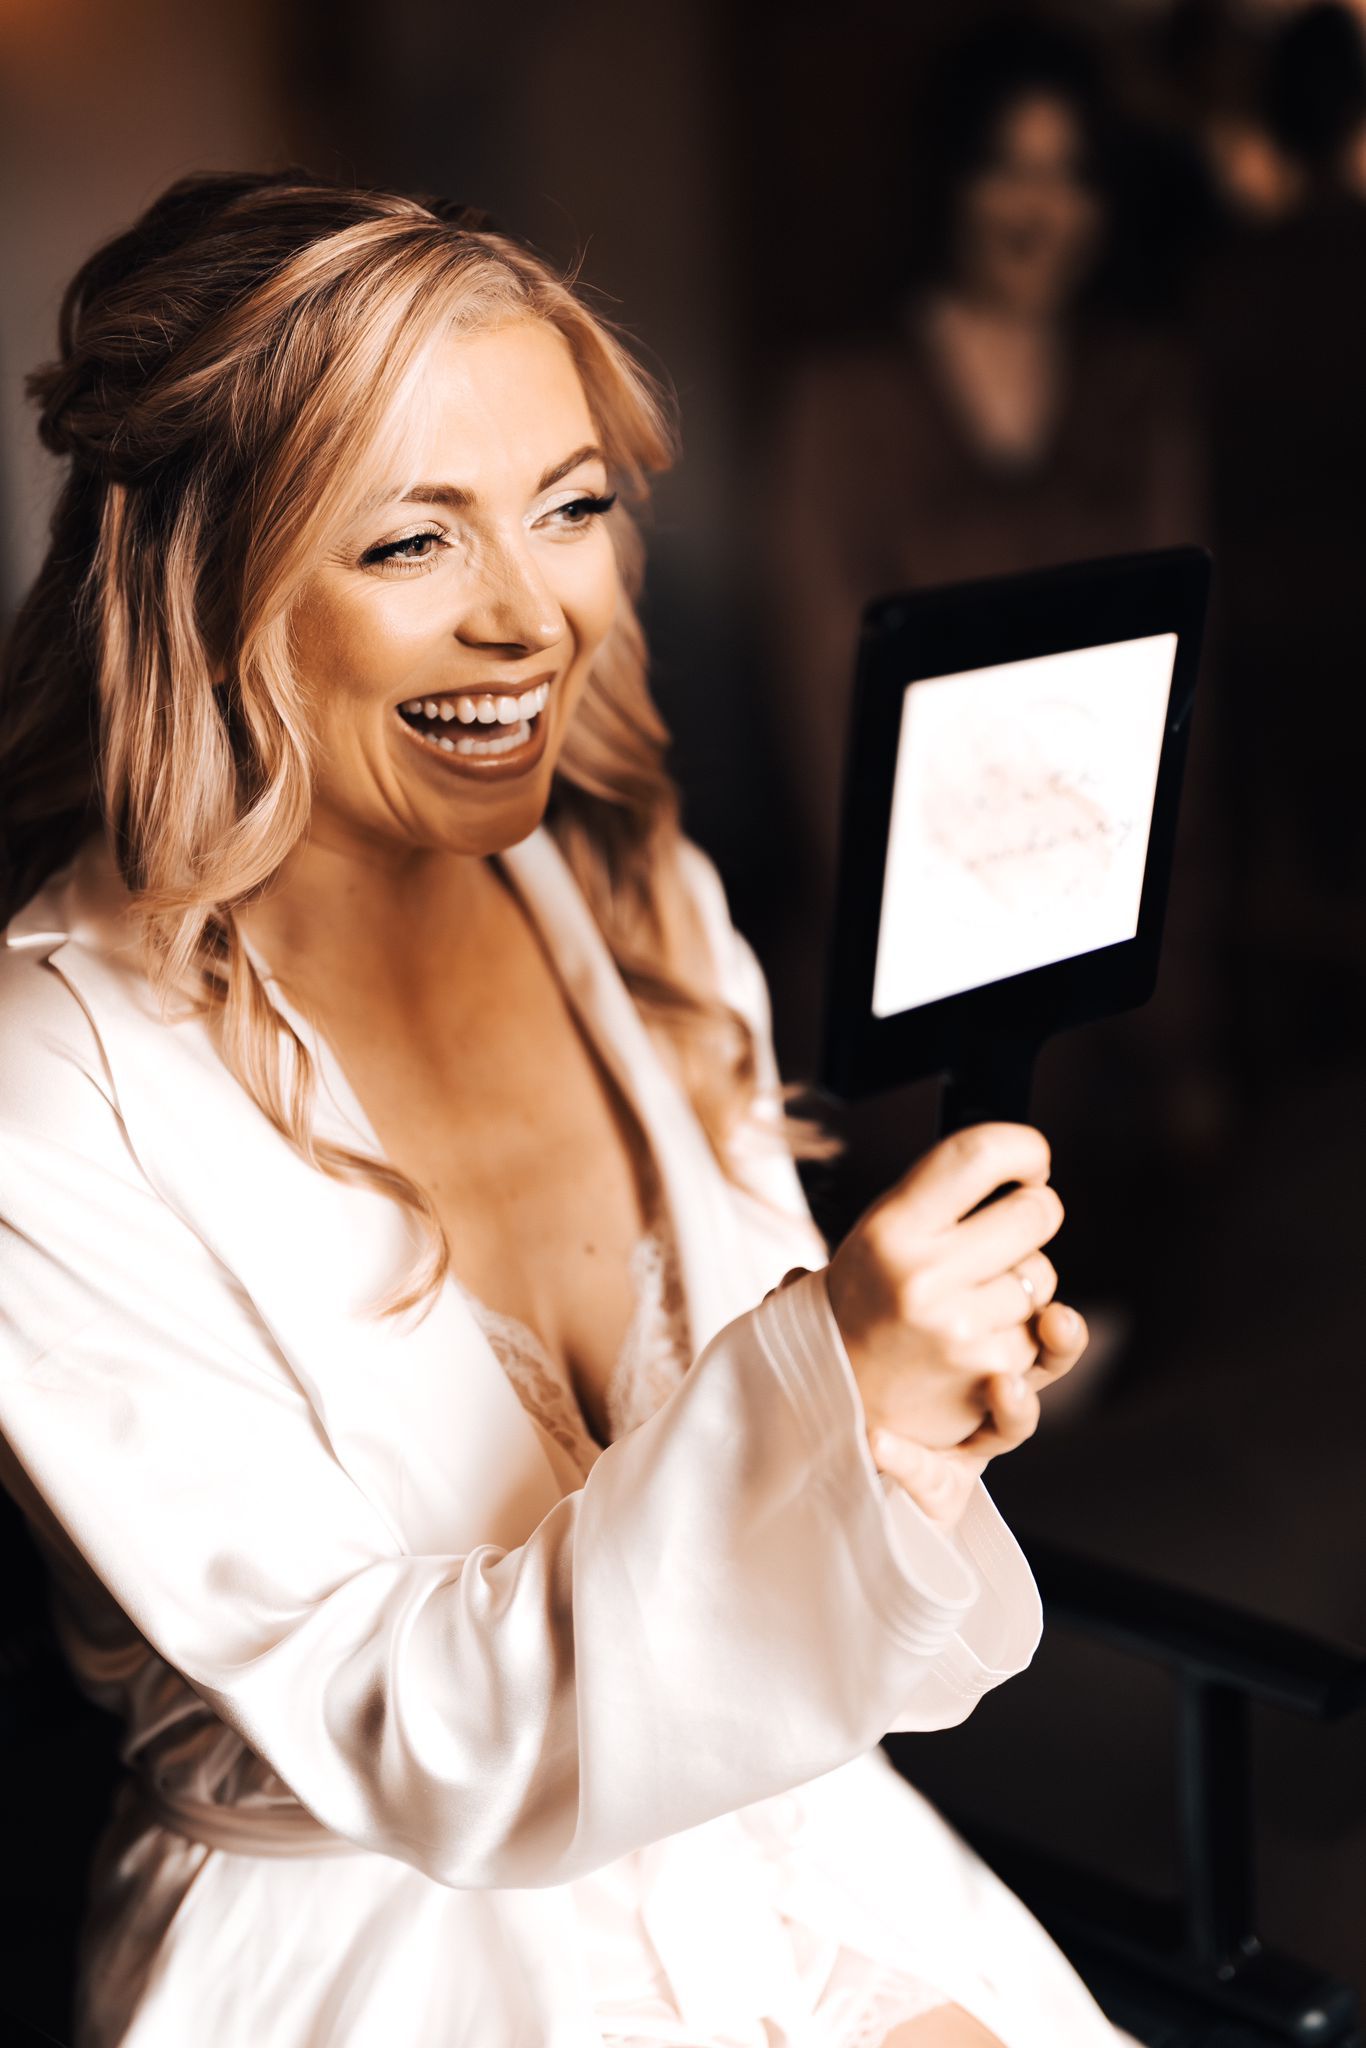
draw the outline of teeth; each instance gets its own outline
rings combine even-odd
[[[500,726],[495,735],[476,736],[472,733],[453,736],[447,732],[424,732],[419,729],[418,736],[427,744],[444,752],[481,757],[498,755],[524,745],[530,740],[533,730],[530,718],[522,718],[515,725],[504,727]]]
[[[528,721],[523,720],[515,728],[511,728],[494,738],[477,738],[472,735],[459,738],[451,743],[453,750],[462,754],[484,756],[504,753],[526,742],[530,737],[531,728]]]
[[[514,728],[540,714],[548,699],[551,684],[547,683],[518,697],[506,694],[462,695],[440,699],[413,699],[405,702],[402,709],[410,714],[443,724],[457,721],[466,726],[476,723]]]

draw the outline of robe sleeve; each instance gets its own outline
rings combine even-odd
[[[742,1138],[736,1154],[750,1181],[809,1235],[821,1271],[783,1291],[793,1300],[786,1333],[790,1350],[805,1350],[813,1372],[832,1371],[844,1382],[846,1402],[854,1414],[864,1476],[861,1490],[877,1489],[882,1509],[882,1539],[900,1561],[909,1583],[955,1583],[963,1593],[959,1613],[932,1672],[917,1678],[913,1705],[882,1732],[911,1732],[925,1726],[932,1700],[942,1701],[946,1725],[965,1718],[964,1697],[975,1698],[1028,1666],[1042,1636],[1042,1608],[1038,1589],[1023,1553],[979,1478],[960,1521],[950,1533],[933,1523],[892,1475],[878,1471],[867,1443],[867,1423],[853,1370],[823,1282],[828,1250],[813,1219],[790,1151],[780,1137],[784,1117],[766,977],[752,946],[732,923],[723,881],[714,863],[696,843],[685,837],[680,850],[681,867],[706,931],[720,991],[747,1021],[754,1038],[758,1096],[748,1144]]]
[[[328,1830],[458,1888],[562,1885],[647,1843],[818,1777],[873,1745],[890,1726],[934,1728],[963,1719],[992,1674],[966,1654],[958,1631],[981,1597],[959,1548],[940,1542],[903,1550],[872,1468],[847,1365],[832,1342],[819,1274],[772,1296],[718,1331],[664,1407],[602,1453],[580,1489],[563,1497],[518,1546],[482,1543],[459,1555],[411,1553],[337,1459],[310,1403],[241,1284],[141,1173],[85,1011],[51,969],[30,962],[18,1006],[0,983],[0,1436],[44,1510],[142,1635]],[[1005,1542],[982,1507],[982,1542]]]

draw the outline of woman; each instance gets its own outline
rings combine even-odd
[[[1046,1936],[875,1749],[886,1729],[950,1726],[1034,1652],[1040,1615],[1029,1570],[979,1480],[987,1460],[1030,1434],[1043,1386],[1084,1347],[1042,1249],[1062,1215],[1038,1132],[1004,1125],[935,1148],[828,1259],[795,1176],[758,962],[731,925],[717,871],[681,833],[632,603],[641,563],[625,505],[671,450],[660,399],[607,327],[533,255],[459,209],[282,174],[185,179],[80,270],[62,305],[61,359],[32,378],[46,444],[71,458],[46,561],[12,631],[0,707],[7,939],[0,993],[6,1297],[0,1400],[5,1477],[51,1559],[63,1636],[80,1683],[127,1719],[127,1777],[96,1861],[79,1991],[80,2048],[396,2043],[896,2043],[896,2048],[1113,2042],[1114,2033]]]
[[[1105,265],[1110,208],[1102,159],[1108,120],[1090,49],[1066,30],[994,21],[947,48],[922,82],[912,133],[917,153],[890,230],[906,239],[907,259],[891,315],[876,332],[846,339],[795,367],[769,426],[762,506],[751,527],[765,553],[770,673],[781,693],[800,692],[803,716],[774,719],[817,882],[833,871],[840,756],[859,613],[867,599],[891,589],[951,582],[1199,537],[1193,434],[1180,376],[1166,348],[1099,311],[1092,292]]]
[[[763,561],[770,722],[806,863],[794,913],[774,948],[774,996],[797,1050],[811,1042],[837,856],[841,762],[861,609],[871,597],[1201,538],[1194,424],[1169,347],[1101,311],[1097,287],[1109,239],[1104,100],[1091,51],[1068,30],[995,21],[953,43],[921,82],[915,174],[893,227],[908,240],[909,274],[884,329],[811,356],[794,371],[770,428],[763,495],[748,523]],[[1149,1192],[1176,1179],[1196,1185],[1227,1108],[1218,1057],[1222,1001],[1209,934],[1220,885],[1220,806],[1198,730],[1183,798],[1180,886],[1174,890],[1162,991],[1153,1005],[1077,1036],[1063,1067],[1044,1059],[1034,1100],[1072,1191],[1067,1250],[1094,1332],[1084,1399],[1137,1335],[1143,1307],[1130,1300],[1128,1271],[1168,1264],[1171,1242]],[[851,1118],[843,1181],[851,1212],[888,1179],[917,1107],[877,1104]]]

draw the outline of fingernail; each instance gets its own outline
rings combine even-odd
[[[1064,1336],[1069,1337],[1074,1336],[1078,1331],[1080,1326],[1078,1317],[1075,1311],[1064,1306],[1057,1307],[1056,1319]]]

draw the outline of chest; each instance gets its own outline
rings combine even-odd
[[[608,1441],[606,1390],[637,1304],[631,1254],[653,1219],[654,1171],[639,1121],[537,946],[516,944],[482,977],[478,1005],[460,1001],[434,1014],[383,1015],[358,1007],[331,1020],[327,1031],[387,1158],[426,1192],[447,1235],[455,1277],[487,1306],[530,1327],[569,1379],[598,1442]]]

